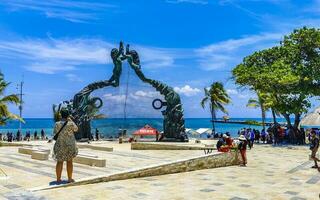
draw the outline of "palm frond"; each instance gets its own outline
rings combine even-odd
[[[1,99],[0,98],[0,103],[12,103],[18,105],[20,102],[20,100],[18,96],[14,94],[12,94],[7,96],[6,96]]]

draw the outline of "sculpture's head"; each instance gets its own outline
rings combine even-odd
[[[119,52],[119,50],[115,48],[114,47],[111,51],[111,58],[114,59],[112,60],[117,59]]]
[[[131,57],[132,55],[133,61],[136,65],[140,65],[140,61],[138,53],[134,50],[131,50],[130,53]]]

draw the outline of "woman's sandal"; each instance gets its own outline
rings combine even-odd
[[[74,179],[70,179],[69,181],[68,179],[68,183],[74,183],[76,181]]]

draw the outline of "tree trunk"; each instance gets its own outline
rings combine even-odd
[[[296,113],[295,115],[294,128],[298,129],[298,128],[300,121],[301,114],[300,113]]]
[[[282,114],[284,117],[287,123],[287,127],[290,128],[292,128],[291,119],[290,120],[290,115],[285,113],[282,113]]]
[[[301,137],[301,133],[298,126],[299,126],[300,122],[301,113],[300,115],[300,113],[296,113],[295,116],[293,130],[293,140],[294,144],[302,143],[302,141],[298,141],[302,139]]]
[[[273,118],[273,123],[276,124],[277,123],[276,116],[274,109],[273,108],[271,109]]]
[[[263,107],[261,107],[262,121],[262,125],[264,130],[265,128],[265,123],[266,113]]]
[[[214,120],[216,120],[216,115],[215,111],[211,106],[211,110],[212,124],[212,133],[215,134],[215,124]]]

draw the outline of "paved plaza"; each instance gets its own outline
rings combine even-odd
[[[17,154],[17,147],[1,147],[1,154],[0,167],[8,176],[2,175],[0,181],[0,198],[5,199],[60,199],[64,198],[79,199],[193,199],[291,199],[319,199],[320,187],[320,173],[310,168],[313,163],[307,159],[309,152],[306,146],[273,147],[269,145],[256,145],[253,149],[248,151],[248,167],[242,167],[236,166],[202,170],[190,172],[110,182],[70,187],[45,191],[31,192],[29,190],[36,187],[49,185],[56,178],[54,169],[55,163],[52,159],[48,161],[40,161],[32,160],[29,155]],[[114,152],[108,152],[85,149],[79,149],[83,152],[95,154],[107,159],[107,168],[90,167],[85,165],[75,164],[73,177],[77,180],[98,175],[105,175],[109,173],[120,172],[127,169],[143,167],[184,158],[204,155],[203,151],[174,151],[150,150],[142,151],[130,150],[130,144],[118,144],[110,142],[96,145],[107,145],[114,148]],[[53,144],[41,143],[46,146]]]

